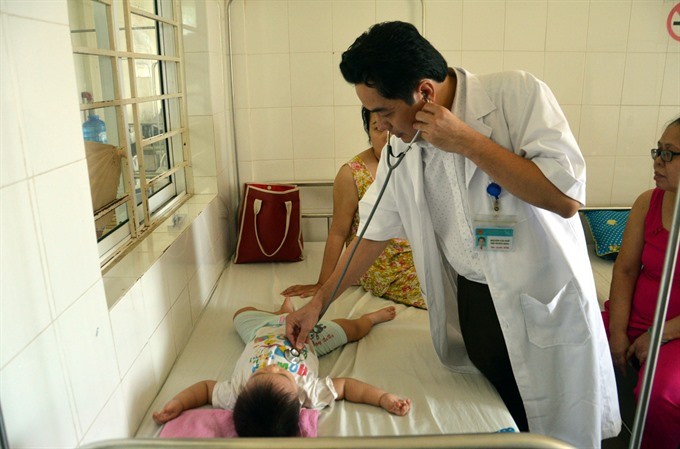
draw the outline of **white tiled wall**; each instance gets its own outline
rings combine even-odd
[[[72,447],[104,439],[121,438],[133,435],[191,332],[225,264],[234,233],[230,221],[235,202],[234,161],[227,92],[223,3],[216,1],[183,2],[189,67],[187,80],[196,195],[179,210],[188,218],[178,230],[163,225],[102,277],[93,222],[71,47],[66,0],[32,1],[0,0],[0,154],[0,400],[10,445],[14,448],[35,447]]]
[[[368,147],[361,129],[359,103],[352,88],[343,81],[338,68],[341,53],[371,24],[385,20],[410,20],[443,53],[450,65],[460,65],[476,73],[515,69],[528,70],[549,84],[565,111],[588,163],[588,206],[630,205],[640,192],[653,186],[648,149],[654,146],[665,122],[680,113],[680,42],[671,38],[666,30],[666,18],[677,2],[668,0],[495,0],[353,1],[235,0],[232,5],[233,43],[238,149],[242,181],[310,180],[319,179],[332,180],[338,167],[353,155]]]

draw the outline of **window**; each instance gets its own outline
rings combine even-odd
[[[164,218],[183,201],[191,190],[187,118],[182,50],[181,13],[178,0],[70,0],[68,4],[75,68],[92,196],[93,213],[102,265],[116,257]]]

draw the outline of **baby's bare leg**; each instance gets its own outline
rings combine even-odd
[[[294,311],[292,303],[289,297],[286,297],[283,302],[279,310],[273,312],[265,311],[258,309],[254,307],[245,307],[240,309],[236,311],[233,317],[234,318],[241,313],[247,311],[260,311],[270,313],[274,315],[280,315],[284,313],[290,313]]]
[[[336,323],[342,328],[346,335],[349,342],[347,343],[356,341],[368,334],[374,325],[395,319],[396,314],[396,310],[394,306],[389,306],[374,312],[368,313],[357,319],[335,319],[331,321]]]

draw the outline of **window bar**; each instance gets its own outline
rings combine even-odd
[[[137,53],[133,51],[128,51],[83,47],[73,47],[73,53],[78,54],[105,56],[116,57],[114,56],[122,57],[126,57],[130,58],[135,57],[138,59],[149,60],[157,60],[180,63],[180,58],[176,56],[142,53]]]
[[[125,203],[129,201],[131,195],[127,194],[122,197],[114,200],[94,212],[94,216],[95,220],[96,220],[104,216],[108,213]]]
[[[142,103],[154,101],[159,101],[173,99],[182,99],[183,95],[180,93],[175,93],[173,94],[167,94],[152,96],[141,97],[137,98],[121,99],[108,100],[96,102],[89,104],[81,104],[79,108],[83,111],[108,107],[129,105],[137,103]]]
[[[173,8],[173,18],[171,19],[155,14],[149,12],[145,10],[134,7],[130,7],[131,13],[156,21],[160,22],[165,23],[174,27],[177,28],[180,22],[178,22],[178,16],[181,20],[181,16],[174,15],[175,8]]]
[[[120,199],[125,201],[127,213],[127,219],[131,237],[138,236],[137,215],[134,202],[134,183],[130,176],[131,165],[127,162],[130,160],[130,140],[128,135],[124,111],[121,105],[114,105],[116,114],[119,151],[121,151],[122,173],[125,195]],[[114,53],[118,53],[119,48],[118,35],[116,31],[116,23],[114,5],[110,5],[107,9],[107,21],[109,32],[110,45]],[[120,57],[114,56],[112,59],[112,68],[114,75],[114,99],[118,100],[122,98],[123,94],[122,79],[122,63]],[[115,209],[119,204],[118,200],[112,208]]]
[[[174,18],[178,25],[176,29],[176,40],[177,54],[181,56],[178,65],[178,85],[181,96],[180,103],[181,101],[180,123],[182,142],[183,158],[186,165],[185,169],[186,187],[187,194],[194,194],[194,186],[191,153],[189,134],[187,130],[188,122],[188,109],[186,99],[187,92],[186,87],[186,83],[184,58],[183,35],[181,3],[180,0],[173,0],[173,12]]]
[[[134,193],[135,189],[133,173],[133,169],[130,156],[131,150],[130,140],[126,130],[125,134],[127,143],[126,154],[122,159],[123,167],[123,182],[125,183],[127,192],[126,196],[128,199],[126,205],[128,216],[128,222],[131,232],[131,237],[136,237],[142,232],[138,225],[138,215]]]
[[[148,146],[160,141],[167,139],[186,131],[184,128],[178,129],[163,133],[147,138],[143,139],[142,142],[144,146]]]
[[[94,33],[96,31],[95,27],[90,29],[86,29],[72,30],[71,33],[76,34]],[[138,27],[133,27],[133,30],[135,30],[152,29],[149,27],[136,26]],[[120,27],[119,29],[118,27],[118,31],[124,31],[125,29],[124,27]]]
[[[189,166],[188,161],[184,161],[174,166],[170,169],[154,177],[148,181],[145,187],[151,187],[157,182],[170,176],[180,170]]]
[[[135,132],[135,140],[138,171],[139,175],[141,199],[144,225],[135,220],[142,229],[151,224],[151,218],[148,199],[147,190],[143,187],[146,183],[143,148],[142,141],[142,132],[139,114],[139,103],[135,101],[132,105],[133,120]],[[138,94],[137,88],[136,67],[136,62],[137,56],[134,52],[133,44],[134,40],[132,33],[131,7],[128,1],[123,3],[124,9],[124,14],[127,49],[130,54],[129,65],[131,98],[136,98]],[[134,200],[136,204],[136,195],[133,195]]]
[[[116,92],[114,101],[110,102],[116,109],[116,113],[118,129],[119,144],[122,148],[124,153],[121,160],[122,164],[121,168],[126,194],[123,198],[128,198],[126,204],[128,227],[130,234],[130,238],[136,238],[140,232],[138,224],[139,218],[135,205],[134,186],[134,177],[132,172],[131,157],[131,145],[130,138],[127,131],[125,112],[123,109],[121,100],[123,91],[122,82],[122,64],[120,56],[120,49],[118,33],[116,33],[115,12],[113,8],[119,8],[119,4],[115,5],[111,4],[109,20],[109,32],[113,37],[111,41],[112,51],[112,55],[115,60],[115,88]],[[126,33],[126,39],[130,38]]]

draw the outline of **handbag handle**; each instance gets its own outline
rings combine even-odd
[[[273,253],[269,254],[265,251],[260,241],[259,234],[258,235],[257,216],[260,211],[262,203],[262,199],[254,199],[254,222],[255,234],[258,245],[262,253],[267,257],[271,257],[277,254],[284,244],[286,240],[289,231],[290,221],[292,210],[292,201],[285,201],[286,213],[286,223],[285,232],[282,240],[280,245]]]

